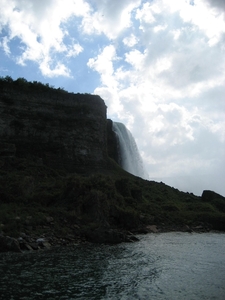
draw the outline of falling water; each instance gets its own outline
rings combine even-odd
[[[145,179],[149,179],[146,171],[144,170],[143,163],[142,159],[140,155],[135,141],[130,131],[126,128],[124,124],[118,122],[114,122],[113,125],[113,130],[116,134],[118,141],[119,165],[120,164],[123,169],[132,174],[136,176],[138,176]]]

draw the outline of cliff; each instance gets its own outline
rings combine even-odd
[[[109,119],[107,121],[107,150],[108,156],[114,160],[119,166],[120,164],[119,154],[118,145],[119,147],[118,142],[115,132],[113,130],[113,121]]]
[[[201,198],[190,193],[185,193],[161,183],[141,179],[122,170],[117,163],[118,159],[117,139],[112,129],[112,121],[106,119],[106,106],[103,100],[98,96],[67,93],[61,89],[55,89],[37,82],[30,83],[21,78],[15,81],[10,78],[0,79],[0,251],[38,249],[46,245],[67,244],[79,241],[85,241],[115,243],[123,241],[131,241],[136,239],[130,233],[143,233],[169,230],[194,231],[225,230],[225,198],[211,191],[204,191]]]
[[[85,173],[90,171],[102,169],[106,167],[107,154],[106,119],[106,106],[103,100],[98,96],[83,94],[73,94],[51,88],[47,86],[29,83],[20,79],[19,81],[14,81],[0,80],[0,156],[13,156],[30,158],[53,168],[59,168],[71,172]]]

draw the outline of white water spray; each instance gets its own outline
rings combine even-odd
[[[122,168],[128,172],[136,176],[138,176],[144,179],[148,179],[148,176],[146,171],[144,170],[143,163],[142,159],[140,155],[135,141],[130,131],[126,128],[124,124],[117,122],[113,122],[113,130],[116,134],[118,140],[118,144],[119,162]]]

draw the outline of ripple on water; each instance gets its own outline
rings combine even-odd
[[[140,241],[136,243],[111,246],[86,245],[46,251],[37,253],[12,254],[8,253],[0,255],[0,293],[3,300],[13,299],[130,299],[211,299],[225,299],[225,234],[197,234],[175,233],[166,233],[164,234],[151,234],[140,237]]]

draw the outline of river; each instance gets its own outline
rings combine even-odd
[[[171,300],[180,299],[194,300],[199,299],[225,299],[225,234],[215,233],[186,233],[173,232],[169,233],[162,233],[139,236],[140,241],[133,243],[125,243],[114,246],[85,244],[36,252],[16,253],[0,253],[0,299],[8,300],[53,299],[117,299],[121,300],[144,299],[167,299]]]

